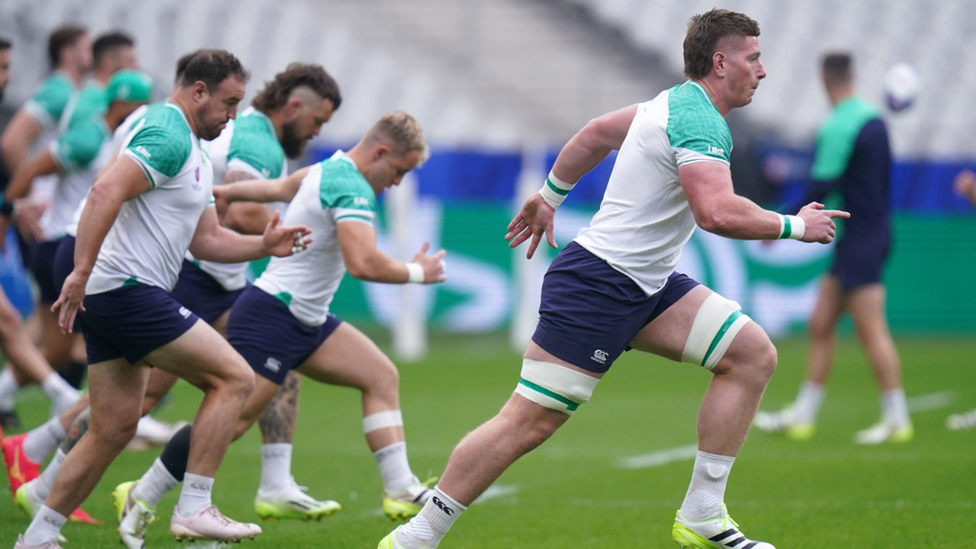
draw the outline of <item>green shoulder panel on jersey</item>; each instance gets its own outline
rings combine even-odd
[[[666,129],[670,144],[673,149],[682,149],[729,163],[732,147],[732,139],[728,125],[704,89],[698,84],[691,80],[670,89],[668,96],[668,120]]]
[[[816,180],[828,181],[840,177],[846,169],[859,134],[864,125],[881,116],[880,109],[858,97],[851,97],[835,106],[831,114],[822,126],[818,134],[814,163],[811,168],[811,177]]]
[[[86,120],[77,122],[58,138],[55,150],[55,155],[62,171],[69,172],[88,167],[97,157],[103,143],[110,133],[102,118],[95,116],[91,116]]]
[[[340,211],[336,217],[336,221],[346,217],[359,218],[372,222],[378,209],[376,196],[369,184],[352,162],[344,158],[334,158],[323,161],[319,192],[322,207]]]
[[[77,99],[69,112],[65,113],[69,116],[67,126],[69,130],[74,124],[86,122],[92,116],[104,116],[108,109],[108,99],[106,88],[99,83],[94,81],[89,81],[79,93]]]
[[[228,162],[235,159],[245,163],[266,178],[278,177],[282,174],[285,164],[285,156],[284,151],[279,141],[274,127],[266,115],[256,110],[252,110],[245,115],[240,116],[235,120],[234,129],[227,158]]]
[[[75,90],[70,80],[61,73],[54,73],[45,80],[31,98],[30,103],[37,107],[42,113],[37,113],[50,118],[47,122],[55,124],[60,120]]]
[[[175,106],[168,104],[163,108],[147,111],[145,121],[128,144],[127,151],[140,161],[144,163],[164,177],[171,178],[175,176],[186,162],[191,153],[193,136],[180,110]],[[154,187],[161,183],[147,172],[147,176]]]

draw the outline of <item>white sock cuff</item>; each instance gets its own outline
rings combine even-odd
[[[374,431],[386,428],[402,426],[403,422],[402,414],[400,410],[391,410],[376,413],[363,417],[362,423],[363,425],[363,431],[367,434]]]
[[[275,458],[291,458],[293,446],[291,443],[270,443],[261,445],[262,451],[262,456],[264,459]]]
[[[150,468],[153,469],[155,474],[159,475],[168,480],[171,481],[174,486],[180,483],[180,481],[174,477],[163,463],[160,458],[156,458]]]
[[[388,445],[377,450],[373,452],[374,457],[380,458],[381,457],[388,454],[400,451],[405,451],[406,443],[405,441],[400,441]]]
[[[212,492],[212,490],[215,479],[211,477],[207,477],[190,473],[185,473],[183,484],[183,492],[189,491],[203,491]]]
[[[731,466],[735,460],[735,456],[726,456],[708,453],[698,449],[696,457],[709,462]]]
[[[467,507],[461,504],[441,490],[439,486],[435,486],[434,491],[435,492],[434,496],[441,498],[444,502],[456,507],[462,511],[466,511]]]
[[[60,441],[64,439],[66,435],[66,430],[62,424],[58,416],[53,417],[46,425],[50,433]]]

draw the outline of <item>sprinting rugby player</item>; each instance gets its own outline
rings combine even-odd
[[[246,179],[278,178],[287,175],[286,158],[302,158],[308,141],[316,136],[342,102],[338,85],[321,66],[295,63],[274,77],[255,98],[249,107],[213,141],[204,146],[214,164],[215,179],[226,185]],[[264,445],[262,449],[262,481],[255,502],[255,509],[262,518],[317,518],[334,512],[334,502],[316,500],[303,492],[290,474],[292,438],[297,417],[299,374],[291,374],[260,423]],[[172,295],[178,302],[192,304],[188,307],[221,333],[225,332],[227,312],[246,286],[246,263],[226,264],[197,260],[189,255],[183,262],[180,276]],[[154,492],[165,491],[179,483],[186,462],[177,470],[168,470],[169,452],[185,453],[190,443],[190,427],[178,431],[165,453],[155,461],[144,482],[126,482],[117,487],[113,494],[120,521],[119,533],[124,544],[131,548],[142,547],[146,522],[152,516],[143,512],[146,507],[133,508],[136,501],[159,501]],[[259,233],[272,217],[265,204],[238,203],[223,214],[224,225],[244,234]],[[165,479],[165,486],[157,486],[156,478]]]
[[[854,95],[852,59],[846,52],[824,56],[822,67],[823,82],[833,110],[820,129],[811,176],[812,180],[803,199],[790,210],[812,200],[821,201],[835,188],[839,190],[844,206],[852,215],[837,242],[833,263],[821,283],[818,299],[809,323],[810,345],[806,377],[792,406],[777,412],[759,412],[754,420],[757,428],[771,432],[783,432],[794,440],[808,440],[814,435],[816,419],[823,401],[832,365],[836,328],[844,312],[850,312],[858,337],[866,352],[881,393],[881,422],[854,435],[858,444],[872,444],[909,442],[914,433],[902,384],[899,355],[885,317],[886,291],[882,271],[890,251],[892,236],[890,213],[890,178],[892,159],[887,128],[878,108]]]
[[[627,347],[703,366],[713,377],[699,410],[698,451],[688,491],[673,525],[673,538],[682,547],[709,548],[772,549],[772,544],[748,540],[725,510],[724,493],[731,468],[776,363],[776,350],[762,329],[735,304],[673,269],[697,224],[707,231],[737,239],[793,238],[809,242],[830,242],[834,233],[833,217],[846,215],[813,203],[789,218],[766,210],[734,193],[729,164],[732,140],[724,118],[732,109],[748,105],[765,74],[758,45],[759,24],[743,14],[717,9],[691,17],[684,45],[686,82],[665,91],[652,100],[603,115],[587,124],[561,151],[541,192],[530,198],[508,228],[513,248],[531,237],[527,256],[531,257],[544,233],[553,248],[552,222],[555,209],[579,179],[615,149],[620,149],[602,205],[591,221],[552,263],[543,282],[539,323],[525,353],[518,387],[498,415],[465,437],[451,455],[447,469],[421,513],[380,540],[379,549],[434,549],[455,521],[513,462],[548,439],[591,395],[601,377]]]
[[[44,80],[29,100],[18,110],[0,137],[0,150],[7,173],[12,176],[28,157],[32,149],[40,150],[58,135],[59,126],[68,105],[76,96],[85,76],[92,66],[92,43],[85,28],[71,25],[56,28],[48,37],[48,54],[53,73]],[[20,387],[32,381],[42,383],[46,394],[59,406],[63,406],[65,390],[59,379],[53,378],[42,368],[32,368],[28,362],[16,359],[0,372],[0,417],[15,420],[13,409],[13,398]],[[54,185],[54,178],[49,178],[36,184],[37,195],[19,204],[15,213],[13,203],[7,203],[0,208],[0,213],[9,218],[26,215],[34,219],[38,217],[36,202],[44,202]],[[30,257],[29,248],[17,232],[21,256],[26,266]],[[6,243],[0,238],[0,246]],[[15,372],[20,367],[23,371]]]
[[[133,112],[151,99],[152,83],[147,74],[130,70],[123,70],[115,73],[109,81],[105,91],[109,107],[103,117],[95,112],[89,114],[88,120],[77,121],[55,141],[54,146],[29,160],[23,169],[19,170],[7,191],[5,198],[15,199],[28,194],[31,183],[37,177],[55,173],[58,177],[57,186],[42,227],[44,242],[62,243],[66,236],[75,209],[90,189],[98,172],[115,151],[110,135]],[[24,434],[3,438],[2,443],[11,489],[17,503],[31,516],[44,500],[46,490],[39,494],[20,486],[38,476],[39,464],[63,441],[76,417],[88,407],[88,398],[84,398],[43,425]],[[53,256],[47,267],[50,287],[59,289],[64,280],[55,276]],[[70,519],[86,522],[91,521],[83,511],[75,510]],[[54,460],[55,470],[64,455],[59,455]],[[35,276],[40,277],[44,272],[36,269]]]
[[[281,180],[241,182],[216,188],[223,201],[291,202],[284,219],[289,223],[299,223],[314,230],[317,241],[306,253],[290,258],[273,258],[264,274],[235,301],[228,321],[228,339],[258,375],[255,390],[244,406],[233,436],[238,439],[260,416],[292,369],[319,382],[356,388],[363,393],[363,430],[377,461],[384,485],[383,509],[391,518],[409,516],[417,513],[431,491],[412,473],[408,462],[399,399],[398,372],[390,360],[364,334],[330,314],[328,307],[346,271],[363,280],[391,283],[433,283],[443,281],[443,251],[428,256],[425,244],[410,263],[399,262],[377,249],[374,222],[377,211],[376,196],[426,159],[428,154],[424,134],[415,119],[407,113],[395,112],[383,116],[354,148]],[[154,466],[138,482],[157,487],[131,505],[146,515],[175,483],[169,474],[186,464],[186,448],[175,439],[162,451],[169,473]],[[340,508],[335,502],[327,502],[329,514]],[[177,479],[186,481],[180,473],[171,475]]]
[[[78,229],[74,270],[65,282],[56,305],[62,330],[70,331],[79,312],[84,328],[90,367],[91,426],[61,466],[51,492],[14,548],[57,547],[56,538],[68,512],[82,502],[133,435],[139,418],[150,365],[177,374],[204,391],[184,489],[170,525],[177,538],[235,540],[260,534],[258,525],[238,523],[223,516],[210,501],[213,479],[232,436],[223,426],[239,417],[240,409],[253,388],[253,375],[244,361],[219,334],[168,295],[177,279],[182,259],[188,248],[199,258],[228,262],[245,261],[271,255],[288,255],[305,248],[305,227],[281,227],[274,218],[262,236],[244,236],[220,227],[215,210],[207,206],[212,196],[212,167],[198,140],[217,137],[244,96],[248,73],[233,54],[220,50],[207,50],[194,56],[166,106],[146,117],[132,135],[121,158],[92,186]]]

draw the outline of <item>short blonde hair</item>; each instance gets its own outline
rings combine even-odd
[[[368,132],[366,139],[373,143],[382,143],[388,145],[397,155],[404,155],[417,150],[420,156],[417,166],[421,166],[429,157],[430,153],[424,132],[415,118],[410,114],[404,111],[393,111],[385,114]]]

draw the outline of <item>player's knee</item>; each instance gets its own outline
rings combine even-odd
[[[758,386],[765,386],[771,378],[775,370],[778,360],[777,350],[763,330],[753,323],[753,329],[747,330],[739,334],[729,351],[712,371],[717,375],[734,374],[737,378],[749,381]]]
[[[116,452],[120,452],[135,436],[138,424],[139,417],[116,417],[109,423],[97,420],[94,416],[87,435],[96,438],[100,447]]]
[[[811,339],[815,341],[827,339],[833,336],[833,326],[825,320],[814,317],[811,320],[808,326],[808,333]]]
[[[399,399],[399,393],[400,375],[398,369],[390,360],[386,359],[378,362],[368,380],[368,385],[362,388],[364,393],[368,393],[374,398],[379,399],[385,402],[396,403]]]
[[[248,398],[253,391],[255,386],[255,380],[254,373],[242,359],[240,364],[234,367],[221,381],[219,388],[235,398],[244,401]]]

